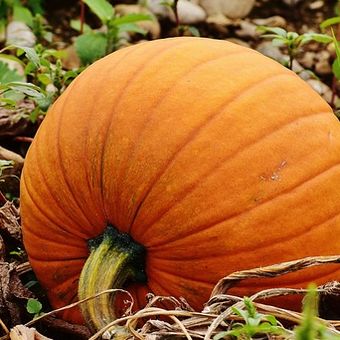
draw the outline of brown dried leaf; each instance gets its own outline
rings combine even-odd
[[[0,318],[2,318],[6,324],[11,326],[21,323],[20,314],[20,305],[16,299],[27,299],[34,296],[27,288],[26,289],[19,278],[13,263],[0,262]]]
[[[30,125],[28,119],[24,118],[24,114],[29,115],[34,109],[35,105],[31,102],[21,102],[15,109],[0,108],[0,138],[8,137],[17,136],[24,133],[29,125]]]
[[[77,338],[84,339],[89,339],[91,335],[91,333],[89,329],[85,326],[76,324],[72,324],[63,320],[56,318],[52,316],[48,316],[40,321],[44,324],[44,326],[57,331],[63,334],[68,334],[77,336]]]
[[[18,211],[12,202],[7,201],[1,208],[0,206],[0,229],[1,233],[4,233],[4,235],[8,236],[18,242],[22,242],[22,234],[21,227],[19,224],[19,213]]]
[[[11,330],[10,335],[10,339],[13,340],[53,340],[50,338],[48,338],[42,335],[38,332],[37,332],[35,328],[29,328],[23,325],[17,325]]]

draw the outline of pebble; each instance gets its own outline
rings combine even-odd
[[[285,28],[287,27],[287,23],[286,19],[280,16],[271,16],[271,17],[260,19],[255,19],[254,18],[253,23],[260,26],[279,27]]]
[[[25,23],[17,21],[12,21],[7,25],[6,32],[6,41],[7,45],[12,45],[10,44],[18,45],[26,47],[32,47],[34,46],[36,42],[36,38],[32,31]]]
[[[203,8],[199,6],[198,1],[179,0],[177,6],[179,21],[181,24],[188,25],[196,24],[205,21],[207,15]],[[147,4],[147,8],[155,15],[160,18],[168,18],[175,23],[175,16],[173,10],[168,6],[164,5],[162,0],[148,0]]]
[[[145,7],[138,5],[129,5],[121,4],[115,6],[115,12],[121,15],[133,14],[131,13],[147,14],[151,16],[153,18],[150,20],[140,21],[136,22],[136,25],[141,28],[147,32],[151,35],[152,39],[158,39],[160,36],[161,32],[161,28],[159,23],[157,19],[149,9]]]
[[[317,0],[319,1],[315,1],[309,4],[309,8],[312,10],[316,10],[322,8],[324,5],[324,1],[320,0],[321,1]]]
[[[249,45],[246,41],[239,39],[231,37],[232,38],[225,39],[225,40],[236,44],[242,46],[249,48],[251,48],[250,43]]]
[[[188,25],[196,24],[202,22],[204,22],[207,16],[207,15],[203,8],[200,6],[192,2],[182,0],[178,2],[178,13],[179,21],[181,24]],[[170,19],[174,22],[176,21],[175,18],[173,11],[171,11],[170,14]]]
[[[256,38],[261,35],[261,33],[257,31],[257,25],[254,24],[248,21],[242,20],[239,25],[240,25],[240,29],[237,29],[235,32],[237,36],[241,37],[245,37]]]
[[[324,51],[320,51],[317,55],[318,60],[315,65],[315,70],[317,74],[323,75],[327,75],[332,73],[332,68],[330,62],[330,52],[326,51],[328,50],[322,50]]]
[[[302,1],[300,0],[284,0],[282,1],[288,5],[293,6]]]
[[[316,57],[316,53],[311,51],[307,51],[303,53],[301,58],[299,58],[299,62],[306,68],[312,68],[315,63]]]
[[[255,4],[255,0],[200,0],[200,4],[205,10],[209,16],[213,16],[217,14],[221,14],[229,18],[236,19],[243,18],[247,16],[251,11]]]
[[[331,88],[319,80],[315,79],[308,79],[307,82],[315,91],[319,94],[329,103],[331,102],[332,95],[332,91]]]
[[[281,63],[285,60],[285,56],[284,55],[279,48],[280,47],[275,46],[269,41],[262,41],[256,48],[256,50],[264,55],[273,59]]]
[[[207,23],[214,24],[220,26],[226,26],[231,25],[235,22],[232,21],[232,19],[228,18],[221,13],[217,14],[215,14],[207,17],[206,21]]]

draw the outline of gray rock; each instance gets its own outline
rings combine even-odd
[[[319,80],[315,79],[310,79],[306,81],[308,82],[307,83],[330,104],[332,96],[332,92],[331,88]]]
[[[6,32],[6,42],[8,45],[15,44],[13,45],[18,45],[26,47],[32,47],[34,46],[36,42],[36,38],[32,31],[25,23],[16,21],[12,21],[7,25]]]
[[[255,0],[200,0],[200,4],[205,10],[209,16],[214,16],[218,14],[222,14],[226,17],[234,19],[243,18],[247,16],[255,5]]]
[[[287,27],[287,23],[286,19],[280,16],[274,16],[270,17],[261,19],[253,19],[252,22],[257,25],[261,26],[278,27],[286,28]]]

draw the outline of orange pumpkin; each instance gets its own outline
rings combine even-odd
[[[41,284],[46,288],[53,307],[63,306],[77,299],[77,288],[80,273],[89,254],[88,241],[102,234],[108,223],[129,236],[146,251],[145,264],[141,256],[132,277],[138,282],[137,271],[148,282],[126,285],[141,306],[144,302],[145,293],[150,291],[163,295],[184,296],[195,309],[201,309],[215,283],[222,277],[234,271],[315,255],[334,255],[340,253],[340,125],[327,103],[296,75],[279,64],[254,51],[228,42],[199,38],[173,38],[139,44],[114,53],[93,64],[74,81],[49,111],[27,155],[21,182],[21,206],[24,240],[31,264]],[[337,264],[305,270],[281,278],[242,284],[233,290],[234,294],[244,295],[272,286],[305,287],[310,280],[319,283],[340,278],[340,268]],[[112,269],[98,262],[88,267],[84,276],[93,285],[111,275]],[[66,320],[80,321],[78,312],[73,309],[62,314]],[[116,241],[129,245],[132,240],[114,231]],[[103,238],[99,237],[89,245],[94,250]],[[102,250],[101,259],[117,259]],[[102,282],[92,291],[97,291],[110,284]],[[119,256],[121,247],[115,243],[113,252]]]

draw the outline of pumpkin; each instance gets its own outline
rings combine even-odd
[[[24,241],[32,266],[53,307],[58,308],[78,299],[78,282],[80,298],[113,286],[124,286],[131,292],[138,306],[143,306],[147,291],[161,295],[184,296],[193,308],[200,310],[217,280],[231,272],[316,255],[335,255],[340,253],[340,126],[327,103],[296,75],[276,62],[252,50],[224,41],[185,37],[152,41],[122,49],[96,62],[76,78],[48,112],[27,154],[21,182],[21,207]],[[270,287],[305,287],[310,282],[322,283],[340,278],[339,265],[329,265],[289,274],[281,278],[254,281],[238,285],[232,292],[242,296]],[[83,307],[83,313],[93,329],[101,327],[101,321],[95,320],[94,311],[100,304],[104,315],[112,313],[103,296],[90,305]],[[71,309],[62,314],[66,320],[82,322],[79,310]]]

